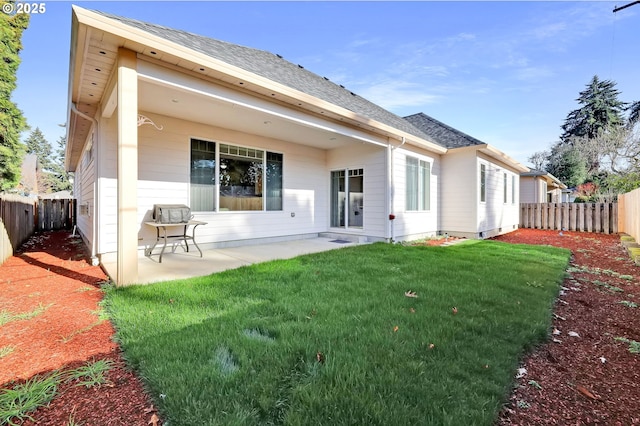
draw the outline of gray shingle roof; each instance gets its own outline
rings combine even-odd
[[[430,137],[432,141],[449,149],[477,145],[484,145],[485,143],[443,123],[423,113],[418,113],[403,118],[405,119]]]
[[[422,139],[433,141],[430,137],[406,120],[332,82],[297,65],[287,61],[278,55],[265,51],[238,45],[179,30],[94,10],[94,12],[194,50],[237,67],[344,108]]]

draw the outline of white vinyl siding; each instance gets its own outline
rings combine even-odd
[[[86,240],[90,248],[93,243],[94,235],[93,228],[95,197],[95,188],[97,184],[95,153],[98,147],[92,142],[88,142],[93,144],[88,151],[86,146],[79,166],[74,173],[74,194],[77,204],[77,211],[76,222],[78,230]],[[96,140],[92,132],[88,138]]]
[[[394,202],[393,211],[396,217],[393,221],[393,237],[395,241],[412,240],[436,235],[439,230],[439,191],[441,167],[441,157],[420,149],[404,145],[401,149],[393,150],[393,180]],[[407,188],[413,185],[407,181],[407,159],[418,159],[418,166],[422,161],[424,169],[429,164],[428,185],[426,179],[421,181],[425,195],[427,192],[428,209],[414,210],[406,209],[412,204],[407,199],[408,192]],[[423,203],[423,207],[427,207],[427,204]]]
[[[482,237],[487,237],[510,231],[518,227],[519,220],[519,206],[513,203],[505,203],[505,197],[508,193],[508,188],[509,176],[518,177],[518,173],[492,158],[481,156],[478,159],[478,171],[485,165],[486,175],[486,201],[479,204],[477,228]]]
[[[282,185],[282,211],[194,212],[195,218],[209,223],[198,228],[198,243],[205,249],[208,243],[221,244],[232,241],[293,236],[324,232],[328,231],[328,189],[326,151],[315,148],[257,136],[152,114],[146,113],[154,122],[163,125],[163,130],[159,131],[150,126],[139,127],[139,154],[138,207],[139,239],[140,249],[153,242],[156,233],[143,223],[150,220],[153,205],[161,203],[190,204],[190,139],[197,138],[219,141],[223,143],[252,146],[260,149],[283,153],[286,164],[283,168]],[[105,148],[101,197],[102,204],[99,253],[116,252],[117,215],[115,119],[103,120],[103,135],[102,142]]]

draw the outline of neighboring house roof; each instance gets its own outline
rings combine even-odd
[[[64,190],[65,191],[60,191],[52,193],[46,194],[42,194],[38,197],[41,199],[72,199],[74,198],[70,191]]]
[[[567,189],[567,186],[564,184],[557,178],[548,172],[536,169],[530,169],[530,171],[528,172],[521,173],[521,176],[526,177],[540,177],[544,179],[549,184],[551,184],[561,189]]]
[[[99,11],[94,12],[165,39],[242,69],[342,107],[423,139],[430,140],[428,136],[415,127],[409,122],[324,77],[322,77],[286,60],[279,55],[266,51],[239,45],[191,33],[133,19],[122,17]]]
[[[478,145],[485,145],[485,143],[439,121],[421,112],[403,118],[425,133],[435,142],[449,149]]]

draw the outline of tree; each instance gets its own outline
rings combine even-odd
[[[40,129],[37,126],[36,129],[31,132],[25,141],[25,147],[27,154],[34,154],[37,156],[38,168],[37,174],[38,192],[43,193],[48,193],[52,192],[52,183],[50,179],[49,172],[51,168],[52,160],[51,158],[52,150],[51,146],[44,136]]]
[[[586,137],[591,138],[596,137],[599,133],[624,124],[623,112],[625,111],[627,104],[617,99],[620,93],[615,87],[616,83],[610,80],[600,80],[596,74],[592,79],[585,90],[579,93],[579,97],[575,100],[581,105],[581,107],[569,113],[562,127],[563,131],[561,138],[561,142],[571,144],[571,139],[575,137]]]
[[[534,169],[539,170],[544,170],[547,163],[547,160],[550,154],[548,151],[538,151],[531,155],[527,160],[533,165]]]
[[[587,157],[596,159],[599,165],[599,172],[618,174],[622,174],[632,170],[640,170],[640,130],[634,127],[622,126],[611,128],[608,132],[602,131],[593,138],[582,137],[573,139],[574,147]]]
[[[50,172],[51,176],[52,190],[54,192],[69,190],[72,190],[72,184],[70,178],[73,174],[66,171],[64,163],[65,157],[65,151],[66,139],[61,136],[57,143],[57,148],[53,157]]]
[[[29,20],[29,14],[19,14],[12,16],[2,13],[0,17],[0,37],[3,41],[0,45],[0,52],[2,56],[0,63],[0,191],[13,188],[19,183],[21,166],[25,149],[20,141],[20,134],[26,127],[26,121],[22,113],[11,100],[11,95],[16,87],[16,75],[20,60],[19,53],[22,48],[21,38],[23,31],[27,28]]]
[[[633,126],[637,123],[640,122],[640,101],[637,101],[632,103],[629,109],[630,113],[627,122],[629,126]]]
[[[545,170],[553,175],[569,187],[574,187],[585,182],[587,176],[586,163],[580,151],[574,147],[559,142],[552,147]]]
[[[57,143],[57,147],[54,153],[51,145],[46,139],[38,127],[36,127],[25,141],[27,154],[36,154],[38,158],[38,187],[40,193],[48,193],[66,190],[70,190],[72,186],[69,179],[69,173],[67,173],[64,167],[65,149],[65,138],[61,136]]]

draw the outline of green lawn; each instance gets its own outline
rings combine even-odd
[[[548,337],[553,302],[568,264],[569,251],[550,247],[513,245],[490,241],[472,241],[451,247],[419,247],[384,244],[365,245],[255,265],[200,278],[108,290],[106,302],[128,361],[142,375],[164,419],[171,425],[270,424],[347,425],[492,424],[511,387],[517,365],[524,352]],[[407,290],[415,291],[418,298],[405,297]]]

